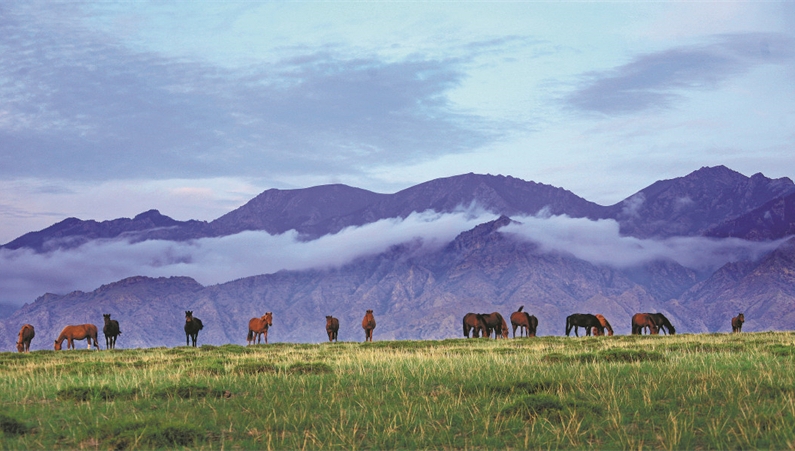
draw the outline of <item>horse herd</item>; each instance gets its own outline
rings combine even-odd
[[[498,311],[487,314],[467,313],[463,319],[463,333],[466,338],[490,337],[493,333],[494,338],[509,338],[507,323]],[[578,327],[584,327],[586,336],[613,335],[613,330],[610,324],[602,314],[584,314],[576,313],[567,317],[565,333],[568,337],[572,329],[579,338]],[[675,328],[662,313],[637,313],[631,318],[632,335],[646,333],[654,335],[662,331],[670,335],[676,334]],[[98,330],[94,324],[66,325],[54,343],[54,350],[61,350],[63,341],[67,340],[67,349],[75,349],[74,340],[87,340],[89,350],[93,341],[94,346],[99,349],[97,340]],[[262,316],[249,319],[247,345],[260,344],[263,338],[268,344],[268,330],[273,324],[272,312],[267,312]],[[515,339],[517,327],[521,336],[536,337],[538,318],[523,311],[521,306],[509,316]],[[196,347],[199,331],[203,329],[203,321],[193,316],[193,311],[185,311],[185,323],[186,345]],[[111,314],[103,314],[104,322],[103,332],[106,340],[106,349],[114,349],[117,338],[121,333],[118,321],[110,319]],[[24,324],[20,330],[16,344],[18,352],[29,352],[30,344],[35,335],[35,329],[31,324]],[[372,342],[376,323],[372,310],[367,310],[361,324],[365,334],[365,341]],[[339,320],[332,316],[326,316],[326,331],[330,342],[338,340]],[[732,332],[741,332],[744,316],[742,312],[731,320]]]

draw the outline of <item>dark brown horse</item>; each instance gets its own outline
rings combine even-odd
[[[28,353],[31,341],[35,336],[35,331],[33,326],[29,324],[24,324],[19,333],[17,343],[16,342],[18,352],[22,353],[23,352]]]
[[[519,328],[521,336],[535,337],[537,328],[537,318],[523,311],[523,306],[520,306],[519,309],[511,314],[510,319],[513,331],[513,336],[515,339],[515,333],[518,327]]]
[[[481,314],[486,328],[486,332],[484,337],[490,337],[493,330],[496,339],[503,338],[507,339],[509,335],[507,324],[502,316],[499,312],[493,312],[490,314]]]
[[[121,333],[118,321],[110,319],[111,314],[103,314],[104,322],[103,331],[106,341],[106,349],[115,349],[115,345],[117,338]]]
[[[586,314],[574,313],[576,314],[569,315],[566,320],[566,336],[569,336],[573,327],[576,336],[578,337],[578,328],[581,327],[585,328],[585,332],[586,336],[590,336],[593,328],[597,329],[597,331],[604,335],[604,330],[602,324],[596,316],[591,314]]]
[[[365,315],[362,321],[362,326],[365,332],[365,342],[372,342],[373,338],[373,331],[376,327],[376,322],[373,315],[373,310],[367,310]]]
[[[81,325],[69,325],[64,328],[57,339],[55,340],[54,349],[58,351],[62,349],[62,342],[67,339],[67,349],[75,349],[74,340],[81,340],[86,339],[88,344],[88,349],[91,349],[91,341],[93,340],[94,345],[98,351],[100,349],[97,341],[98,331],[97,327],[92,324],[83,324]]]
[[[250,345],[262,343],[260,342],[264,336],[265,343],[268,344],[268,331],[272,324],[272,312],[266,312],[263,316],[258,318],[256,317],[250,319],[248,327],[247,342]]]
[[[186,346],[190,346],[192,338],[192,346],[196,347],[197,338],[198,338],[199,331],[203,329],[203,325],[201,320],[197,318],[193,317],[193,311],[185,311],[185,322],[184,329],[186,336]]]
[[[669,335],[673,335],[677,332],[674,327],[668,319],[661,313],[648,313],[657,326],[659,331],[665,332]]]
[[[472,330],[472,338],[477,338],[481,336],[481,335],[486,336],[486,326],[484,321],[482,315],[474,313],[467,313],[463,319],[463,331],[464,337],[469,338],[470,332]]]
[[[732,318],[731,322],[732,328],[732,332],[735,333],[740,333],[742,330],[742,326],[744,322],[744,314],[740,312],[737,316]]]
[[[606,328],[608,336],[613,336],[614,332],[610,324],[603,315],[599,314],[594,315],[599,321],[603,329],[596,328],[592,328],[593,335],[597,336],[601,336],[606,335],[604,331]]]
[[[331,316],[326,316],[326,329],[328,336],[330,342],[337,340],[339,327],[339,320]]]
[[[647,313],[637,313],[632,316],[631,322],[631,334],[636,335],[641,335],[646,327],[648,328],[651,335],[657,335],[659,330],[657,325],[651,314]]]

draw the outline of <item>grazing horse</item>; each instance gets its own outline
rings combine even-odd
[[[337,341],[339,326],[339,320],[331,316],[326,316],[326,329],[328,336],[330,342]]]
[[[481,314],[486,328],[486,332],[484,337],[490,337],[493,330],[496,338],[494,339],[499,339],[501,337],[507,339],[509,335],[507,324],[502,316],[499,312],[493,312],[490,314]]]
[[[604,327],[596,316],[591,314],[586,314],[574,313],[576,314],[569,315],[566,320],[566,336],[569,336],[573,327],[576,336],[578,337],[578,328],[581,327],[585,328],[585,335],[590,337],[592,328],[596,328],[598,332],[604,333]]]
[[[365,342],[372,342],[373,331],[376,327],[376,323],[375,319],[373,315],[373,310],[369,309],[366,313],[362,321],[362,326],[365,332]]]
[[[482,315],[474,313],[467,313],[463,319],[463,331],[464,337],[469,338],[470,331],[472,331],[472,338],[477,338],[481,336],[486,336],[487,329]]]
[[[62,342],[67,339],[67,349],[75,349],[74,340],[81,340],[86,339],[88,344],[88,349],[91,349],[91,341],[93,340],[94,345],[98,351],[100,349],[97,341],[98,331],[96,326],[92,324],[84,324],[80,325],[69,325],[64,327],[54,344],[54,348],[57,352],[62,349]]]
[[[29,351],[30,344],[35,335],[35,331],[33,326],[29,324],[24,324],[19,333],[17,343],[16,342],[18,352],[22,353],[23,352],[28,353]]]
[[[605,335],[604,330],[606,328],[608,336],[613,336],[614,332],[610,324],[603,315],[599,314],[594,315],[599,321],[603,329],[596,328],[592,328],[593,335],[597,336],[601,336]]]
[[[648,313],[657,326],[659,331],[663,331],[669,335],[673,335],[677,332],[674,327],[668,319],[661,313]]]
[[[731,322],[732,328],[732,332],[735,333],[740,333],[742,329],[742,326],[744,322],[744,314],[740,312],[737,316],[732,318]]]
[[[645,328],[649,328],[650,334],[653,335],[657,335],[659,330],[657,325],[651,314],[647,313],[637,313],[632,316],[631,322],[631,334],[636,335],[641,335]]]
[[[110,319],[111,314],[103,314],[104,322],[103,333],[105,337],[106,341],[106,349],[115,349],[115,345],[117,338],[117,336],[121,334],[118,321]]]
[[[251,318],[248,326],[247,343],[250,344],[261,343],[262,336],[264,337],[265,343],[268,344],[268,331],[272,324],[272,312],[266,312],[266,314],[258,318]]]
[[[523,312],[523,306],[520,306],[519,309],[511,314],[510,319],[513,331],[513,338],[518,327],[520,331],[520,337],[522,336],[535,337],[537,326],[537,318],[528,314],[527,312]]]
[[[186,346],[190,346],[191,338],[193,343],[193,347],[196,347],[196,343],[198,336],[199,331],[203,329],[203,325],[200,319],[193,317],[193,311],[185,311],[185,323],[184,330],[186,334]]]

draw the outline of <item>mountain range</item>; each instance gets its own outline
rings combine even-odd
[[[135,217],[99,222],[69,218],[40,231],[28,233],[0,247],[9,251],[25,249],[41,254],[76,249],[94,241],[116,240],[134,243],[148,240],[185,241],[234,235],[246,231],[263,231],[273,235],[295,230],[301,240],[309,241],[385,219],[404,218],[415,212],[453,213],[474,205],[494,214],[497,219],[480,224],[441,246],[430,248],[417,241],[404,242],[376,255],[366,255],[336,267],[274,272],[204,287],[189,277],[155,278],[136,276],[101,286],[94,291],[44,295],[0,320],[0,349],[11,349],[20,325],[31,322],[38,330],[32,349],[50,349],[51,341],[64,325],[91,322],[101,326],[101,313],[111,313],[121,324],[120,347],[174,346],[183,344],[184,310],[190,310],[205,323],[199,343],[245,343],[248,319],[272,310],[274,317],[271,341],[323,342],[325,315],[340,317],[340,340],[362,340],[360,321],[366,309],[373,309],[378,323],[374,339],[435,339],[461,336],[461,317],[466,313],[500,311],[506,318],[521,305],[539,319],[539,335],[563,334],[565,316],[575,312],[603,313],[618,333],[628,333],[631,314],[641,311],[665,312],[680,332],[721,332],[730,330],[729,319],[743,310],[748,331],[795,329],[795,185],[789,178],[771,179],[759,173],[749,177],[722,166],[702,168],[682,177],[657,182],[614,205],[600,206],[564,189],[510,177],[470,174],[433,180],[393,194],[382,194],[343,185],[328,185],[296,190],[267,190],[239,208],[212,221],[176,221],[152,209]],[[583,232],[580,246],[554,247],[534,234],[544,218],[563,218],[589,224],[616,224],[620,241],[640,248],[670,245],[680,254],[694,253],[694,260],[703,249],[728,243],[744,251],[731,253],[717,268],[665,253],[632,262],[609,260],[622,254],[610,249],[597,256],[583,255],[583,248],[593,244]]]

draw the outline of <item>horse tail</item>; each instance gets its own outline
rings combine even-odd
[[[253,339],[253,332],[250,328],[247,335],[247,341],[252,341]]]
[[[198,330],[202,330],[203,329],[203,325],[202,321],[197,318],[194,318],[194,322],[195,320],[198,324]]]
[[[523,308],[523,305],[519,307],[517,311],[520,312],[522,312]]]
[[[570,316],[566,318],[566,330],[565,332],[566,336],[569,336],[571,329],[571,318]]]
[[[464,318],[462,322],[463,324],[463,335],[465,338],[469,338],[469,332],[467,329],[466,318]]]

